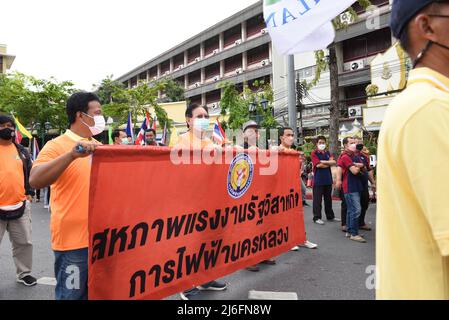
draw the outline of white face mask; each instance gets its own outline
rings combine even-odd
[[[124,145],[129,145],[129,141],[128,138],[122,138],[121,140],[121,144]]]
[[[197,118],[195,119],[194,120],[194,127],[196,130],[207,131],[207,130],[209,127],[209,119],[205,118]]]
[[[320,151],[324,151],[326,149],[326,145],[324,144],[320,144],[319,146],[318,144],[318,148]]]
[[[294,141],[294,137],[288,137],[284,139],[284,143],[288,146],[291,147],[293,145]]]
[[[352,152],[355,152],[357,150],[356,147],[358,145],[354,144],[350,144],[348,149]]]
[[[95,116],[93,117],[85,113],[82,113],[85,115],[89,117],[94,119],[95,124],[92,127],[88,125],[83,121],[82,122],[87,126],[88,126],[91,132],[94,136],[99,134],[103,132],[105,128],[106,124],[106,122],[104,116],[100,115]]]

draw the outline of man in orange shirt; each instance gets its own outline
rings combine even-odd
[[[31,163],[30,156],[27,150],[14,142],[16,125],[13,119],[7,116],[0,115],[0,243],[6,231],[8,231],[12,245],[14,263],[16,264],[17,281],[27,286],[32,286],[36,284],[36,279],[31,275],[33,250],[31,232],[31,214],[30,203],[35,192],[30,188],[28,181],[29,173],[31,167]]]
[[[68,99],[66,109],[70,126],[66,133],[47,143],[40,153],[31,170],[30,183],[34,188],[44,188],[51,185],[51,239],[55,257],[55,275],[57,282],[55,292],[57,300],[79,300],[88,298],[87,287],[88,259],[88,205],[91,162],[90,156],[99,144],[92,137],[104,131],[105,123],[99,98],[94,93],[79,92],[74,94]]]

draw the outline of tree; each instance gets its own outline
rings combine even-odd
[[[58,82],[55,78],[50,78],[49,80],[39,79],[20,73],[14,73],[0,76],[0,111],[7,113],[13,113],[25,126],[32,127],[37,123],[41,123],[41,131],[45,131],[44,123],[49,122],[52,128],[62,132],[67,128],[68,122],[66,112],[66,102],[68,98],[75,90],[73,83],[69,81]]]
[[[335,154],[339,154],[340,148],[339,150],[340,145],[338,139],[340,124],[340,119],[341,109],[339,95],[338,68],[335,41],[328,46],[329,55],[326,57],[323,49],[315,52],[316,67],[315,77],[310,83],[306,83],[307,90],[309,90],[319,82],[322,73],[329,68],[331,83],[331,94],[330,117],[329,145],[330,151]],[[333,20],[333,25],[336,30],[349,27],[347,21],[342,21],[340,15]],[[362,8],[367,9],[372,3],[368,0],[359,0],[357,1]],[[357,20],[358,16],[353,7],[351,7],[345,12]]]
[[[170,79],[163,82],[164,86],[164,92],[166,95],[166,97],[162,99],[162,103],[166,103],[184,101],[185,99],[185,90],[184,86],[180,84],[176,81],[172,79]]]
[[[98,86],[97,93],[103,105],[103,111],[105,115],[114,119],[114,126],[116,127],[127,122],[128,114],[130,111],[132,113],[133,123],[137,124],[138,117],[144,117],[149,107],[153,107],[159,124],[162,128],[166,126],[169,132],[174,122],[168,116],[165,110],[158,105],[158,92],[164,90],[165,86],[165,82],[161,82],[150,85],[143,81],[139,81],[138,86],[131,88],[126,88],[122,85],[112,80],[112,75],[103,80]]]
[[[251,90],[246,84],[244,87],[242,93],[239,93],[234,83],[228,82],[221,83],[218,87],[224,91],[220,102],[221,108],[221,117],[229,116],[227,121],[223,121],[222,125],[224,129],[228,128],[233,129],[241,129],[244,123],[252,119],[254,120],[258,120],[260,126],[266,129],[275,128],[279,125],[274,118],[273,113],[273,107],[274,95],[271,85],[261,81],[256,80],[252,84],[255,90]],[[252,106],[254,112],[250,112],[250,105]]]

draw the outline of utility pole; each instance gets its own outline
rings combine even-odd
[[[306,88],[304,86],[300,81],[299,73],[296,78],[296,91],[297,99],[296,97],[297,103],[297,112],[299,112],[299,126],[297,131],[298,133],[298,138],[297,140],[299,145],[301,145],[304,143],[303,126],[303,112],[304,106],[302,101],[304,97]]]
[[[288,99],[288,107],[289,121],[289,125],[294,131],[297,139],[297,108],[296,103],[295,80],[295,74],[294,59],[294,55],[287,55],[287,71],[288,79],[287,77]]]

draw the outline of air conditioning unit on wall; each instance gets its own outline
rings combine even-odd
[[[267,28],[265,28],[261,30],[261,34],[267,34],[268,32]]]
[[[355,118],[362,117],[362,106],[354,106],[352,107],[348,107],[348,112],[349,118]]]
[[[365,68],[365,65],[364,60],[357,60],[347,63],[346,68],[349,71],[355,71],[360,70]]]
[[[242,74],[243,73],[243,69],[241,68],[239,68],[235,70],[235,72],[238,76],[238,74]]]
[[[235,41],[235,45],[240,45],[242,42],[242,40],[240,39]]]
[[[212,79],[215,81],[216,81],[220,80],[220,76],[216,76]]]
[[[261,65],[264,66],[266,66],[270,64],[270,63],[269,59],[264,59],[266,60],[261,61]]]
[[[213,52],[213,55],[215,55],[219,53],[219,49],[214,49],[216,50],[213,50],[212,54]]]
[[[197,88],[200,87],[201,83],[200,85],[200,82],[197,82],[193,85]]]
[[[354,22],[354,16],[352,15],[348,12],[345,12],[341,14],[340,17],[341,22],[348,24],[348,25]]]

